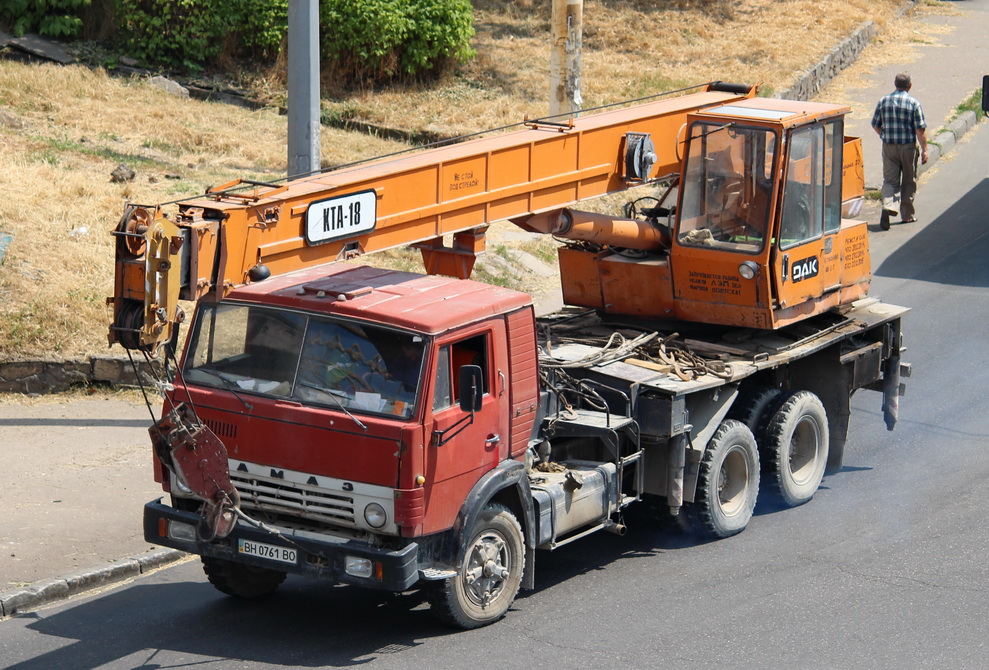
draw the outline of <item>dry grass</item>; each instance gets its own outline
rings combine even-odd
[[[228,106],[177,99],[141,81],[114,79],[86,68],[28,65],[0,60],[0,229],[15,238],[0,269],[0,360],[39,356],[68,359],[104,350],[107,316],[105,299],[112,289],[112,230],[126,201],[154,203],[202,192],[206,186],[238,178],[273,179],[285,170],[286,119],[271,110],[252,112]],[[894,0],[760,0],[689,2],[672,0],[586,0],[584,10],[583,96],[587,107],[716,79],[763,83],[766,90],[783,90],[865,20],[873,20],[884,30],[901,2]],[[545,0],[476,0],[476,59],[437,85],[351,93],[325,101],[329,111],[412,131],[435,126],[448,133],[475,131],[546,113],[549,11]],[[399,144],[352,133],[323,129],[323,164],[333,164],[394,151]],[[125,184],[110,183],[109,174],[120,162],[137,169],[137,179]],[[415,263],[408,255],[396,254],[392,263]]]
[[[763,93],[782,90],[864,22],[871,19],[883,30],[902,3],[897,0],[745,0],[730,2],[687,2],[671,0],[585,0],[581,88],[586,108],[713,80],[763,83]],[[437,88],[358,92],[327,101],[329,108],[386,125],[419,129],[435,126],[462,134],[548,113],[549,3],[544,0],[475,0],[477,58]]]
[[[0,271],[0,359],[25,356],[74,357],[104,349],[107,314],[105,299],[112,287],[113,253],[110,232],[127,202],[163,202],[203,192],[207,186],[238,178],[270,179],[283,175],[287,129],[285,119],[272,110],[253,112],[229,106],[177,99],[143,82],[112,79],[101,72],[80,68],[0,62],[0,135],[4,148],[0,155],[0,230],[15,235]],[[329,129],[322,133],[324,161],[335,163],[395,150],[400,144]],[[111,183],[109,174],[122,162],[138,172],[134,182]]]

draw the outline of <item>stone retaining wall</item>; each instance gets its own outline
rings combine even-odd
[[[95,356],[85,360],[53,361],[31,360],[0,363],[0,392],[8,392],[32,394],[47,393],[67,390],[73,386],[103,383],[119,387],[136,386],[138,381],[130,362],[126,357],[99,357]],[[149,366],[144,360],[135,360],[145,385],[150,384],[152,379]]]
[[[808,70],[804,72],[790,88],[780,92],[775,97],[780,98],[805,101],[811,99],[842,71],[854,63],[860,53],[870,42],[876,34],[876,28],[873,22],[869,21],[864,23],[848,38],[839,45],[825,58]]]

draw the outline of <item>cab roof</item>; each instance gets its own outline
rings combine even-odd
[[[513,290],[468,280],[336,263],[290,273],[236,288],[227,295],[227,299],[358,318],[432,334],[438,334],[455,327],[514,310],[532,304],[530,295]]]
[[[726,104],[702,109],[691,115],[695,118],[714,117],[712,120],[722,121],[727,118],[750,120],[756,122],[767,122],[787,127],[806,124],[819,118],[829,118],[850,112],[849,106],[815,102],[784,100],[768,98],[752,98]]]

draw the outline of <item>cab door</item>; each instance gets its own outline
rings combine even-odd
[[[818,123],[792,131],[789,137],[782,201],[780,207],[780,223],[773,254],[773,288],[777,304],[783,310],[836,293],[840,288],[840,245],[838,235],[841,223],[841,158],[843,131],[841,118],[824,123]]]
[[[769,262],[768,235],[775,194],[774,175],[778,169],[778,135],[771,126],[743,125],[736,122],[703,121],[690,125],[678,210],[678,218],[671,256],[675,317],[683,320],[762,328],[769,327],[770,310],[769,271],[763,270]]]
[[[481,476],[507,457],[509,443],[507,375],[507,347],[504,320],[494,320],[436,339],[432,355],[434,375],[431,386],[431,426],[425,460],[425,476],[430,485],[426,505],[425,533],[446,529],[452,525],[469,491]],[[466,365],[477,365],[482,371],[483,396],[480,410],[472,414],[460,409],[460,368]]]

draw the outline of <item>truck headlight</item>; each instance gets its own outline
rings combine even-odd
[[[365,507],[364,512],[365,521],[373,528],[380,528],[384,526],[387,521],[387,514],[383,507],[378,503],[372,502]]]
[[[350,575],[363,578],[371,578],[373,566],[369,559],[350,556],[345,556],[345,572]]]

